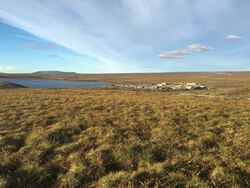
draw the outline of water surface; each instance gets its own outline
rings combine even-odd
[[[0,80],[9,82],[17,84],[31,88],[61,88],[80,87],[98,87],[111,86],[112,84],[100,82],[90,82],[74,81],[56,80],[51,80],[33,79],[23,79],[5,78],[1,78]]]

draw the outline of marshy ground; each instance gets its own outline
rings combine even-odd
[[[12,89],[0,91],[0,187],[250,187],[250,101],[243,99],[220,97],[214,98],[189,95],[181,95],[177,92],[154,92],[139,90],[100,89]],[[226,89],[218,90],[198,91],[204,94],[215,94],[235,96],[239,90]],[[248,87],[241,89],[243,98],[249,94]]]

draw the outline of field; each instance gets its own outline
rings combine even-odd
[[[249,86],[250,82],[250,72],[200,72],[188,73],[182,72],[184,73],[142,73],[120,74],[43,74],[1,74],[0,72],[0,77],[17,78],[28,78],[51,79],[62,79],[66,80],[89,81],[99,81],[113,83],[155,83],[170,82],[174,83],[185,82],[183,83],[190,82],[200,82],[207,85],[211,85],[215,87],[225,88],[226,87],[234,87]]]
[[[250,101],[249,72],[239,76],[222,74],[217,77],[207,78],[206,83],[213,85],[214,89],[203,91],[181,92],[168,92],[104,88],[74,89],[14,89],[0,90],[0,187],[179,187],[250,187]],[[199,78],[190,76],[181,81],[199,81]],[[127,82],[129,78],[121,78],[116,82]],[[136,82],[140,82],[147,79],[138,76]],[[156,76],[153,80],[161,80]]]

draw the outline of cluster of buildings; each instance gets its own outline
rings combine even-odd
[[[208,89],[208,87],[203,85],[194,83],[178,84],[164,83],[160,83],[162,84],[140,84],[136,85],[120,84],[113,84],[113,87],[122,87],[127,88],[144,89],[161,90],[201,90]]]

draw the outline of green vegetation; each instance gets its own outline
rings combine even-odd
[[[99,89],[16,89],[11,90],[0,90],[0,187],[179,187],[250,187],[250,101],[243,99],[220,97],[216,98],[181,95],[177,92],[156,92],[137,90]],[[203,91],[209,94],[217,93],[233,95],[232,90],[218,91]]]

